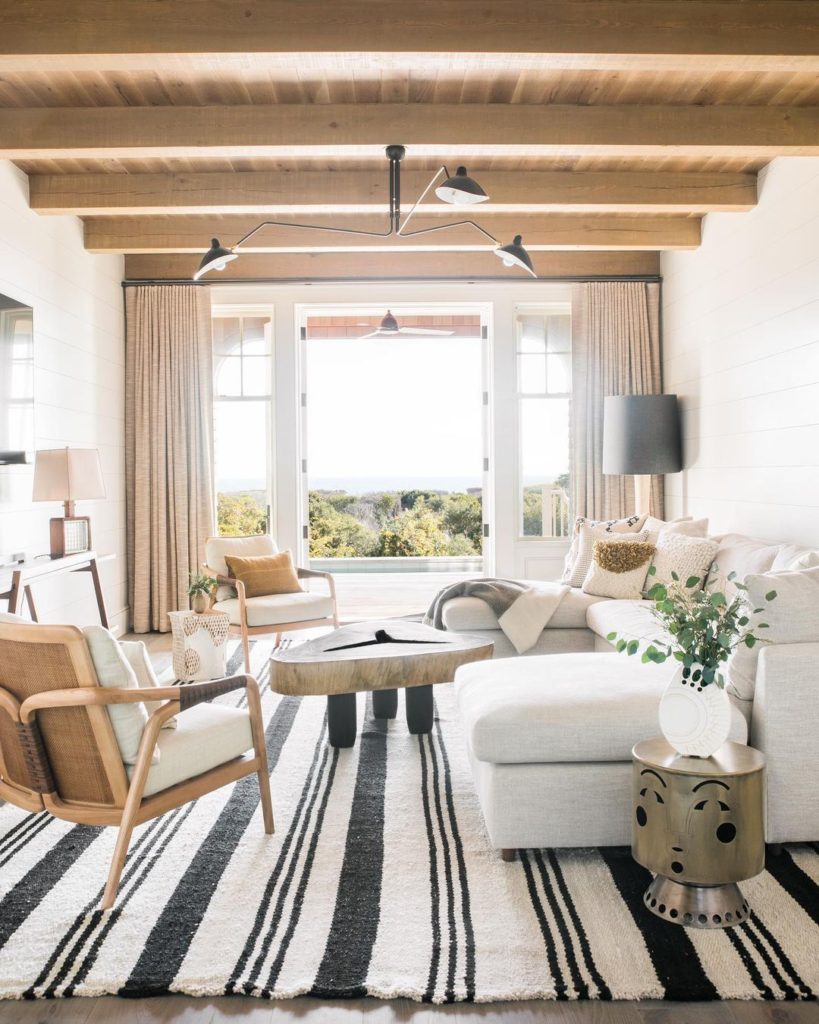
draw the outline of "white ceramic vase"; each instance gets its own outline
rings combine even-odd
[[[684,680],[682,665],[661,698],[659,709],[659,719],[661,730],[667,741],[681,754],[688,756],[708,757],[717,751],[728,738],[731,722],[731,706],[727,692],[715,684],[702,686],[702,666],[695,664],[691,669],[689,677]]]

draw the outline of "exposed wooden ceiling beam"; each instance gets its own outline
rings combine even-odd
[[[428,280],[432,279],[521,281],[534,280],[523,272],[504,269],[497,258],[488,253],[403,253],[386,255],[369,253],[347,254],[248,254],[229,263],[224,271],[211,274],[205,279],[214,283],[243,279],[278,280]],[[535,254],[533,262],[540,278],[570,278],[654,275],[659,273],[659,252],[559,252]],[[190,255],[129,255],[125,257],[125,280],[190,280],[198,261]]]
[[[287,104],[267,106],[79,108],[0,109],[0,156],[11,159],[56,158],[222,157],[281,156],[377,156],[390,141],[402,143],[418,156],[448,156],[457,151],[465,160],[477,155],[564,156],[570,154],[607,156],[730,155],[814,155],[819,153],[819,107],[656,106],[646,105],[595,106],[486,104]]]
[[[31,175],[30,180],[30,206],[40,213],[94,215],[229,213],[252,212],[271,215],[370,212],[385,209],[387,194],[384,167],[368,171],[273,171],[205,173]],[[470,166],[470,170],[492,197],[482,211],[589,212],[705,213],[711,211],[747,211],[756,204],[756,175],[735,173],[655,172],[484,171]],[[402,192],[406,204],[419,195],[432,175],[403,167]],[[421,209],[451,214],[452,210],[435,200]]]
[[[282,54],[356,53],[411,54],[537,54],[554,68],[690,67],[693,60],[712,68],[754,71],[818,67],[819,12],[815,3],[793,0],[735,2],[731,0],[573,0],[538,2],[518,0],[464,6],[463,0],[333,0],[242,0],[211,0],[204,18],[200,0],[116,0],[19,0],[3,12],[0,70],[68,70],[165,69],[184,57],[190,67],[209,71],[218,57],[234,57],[238,66],[268,61]]]
[[[569,214],[476,214],[481,226],[504,244],[520,233],[528,250],[625,250],[694,249],[700,244],[700,219],[696,217],[612,216],[580,216]],[[117,218],[90,218],[84,224],[86,250],[97,253],[202,253],[213,235],[229,246],[257,226],[257,217],[213,217]],[[450,248],[462,251],[487,250],[487,240],[471,226],[456,227],[446,231],[401,238],[394,236],[382,239],[270,225],[241,247],[245,253],[378,251],[382,252],[437,251]],[[386,229],[387,214],[377,217],[317,217],[314,221],[327,227],[339,225],[377,231]],[[421,216],[409,224],[410,230],[440,224],[446,221]],[[449,220],[461,219],[458,211],[450,211]]]

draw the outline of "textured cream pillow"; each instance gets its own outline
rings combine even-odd
[[[582,587],[592,562],[594,545],[597,540],[617,539],[629,542],[643,542],[649,540],[648,531],[637,533],[614,533],[608,528],[608,524],[602,524],[594,526],[582,524],[579,531],[577,555],[571,576],[566,582],[573,587]]]
[[[718,548],[717,543],[706,538],[690,537],[664,530],[658,535],[653,563],[656,572],[649,578],[650,587],[660,583],[670,587],[674,582],[673,572],[683,584],[689,577],[696,576],[704,583]]]
[[[604,521],[595,521],[582,516],[576,517],[573,528],[571,546],[564,563],[564,570],[560,581],[573,586],[581,586],[586,574],[591,556],[591,551],[582,573],[576,566],[580,544],[580,535],[582,527],[599,527],[608,535],[615,534],[639,532],[647,518],[647,514],[632,515],[627,518]],[[576,578],[578,582],[572,582]]]
[[[660,533],[666,535],[674,534],[692,537],[702,538],[706,538],[708,534],[709,519],[707,518],[696,520],[689,518],[690,519],[676,520],[666,524],[661,528]]]
[[[754,635],[772,644],[807,643],[819,642],[819,567],[801,571],[755,574],[746,576],[747,598],[751,609],[762,608],[762,613],[751,614],[749,628]],[[741,700],[748,701],[753,699],[759,655],[763,645],[758,644],[751,648],[741,645],[735,650],[727,664],[727,681],[730,692]],[[766,599],[773,592],[777,595],[771,600]],[[760,628],[760,623],[767,623],[769,628]]]
[[[595,541],[593,548],[593,559],[582,585],[583,592],[592,595],[617,599],[641,600],[648,569],[656,547],[649,542],[635,542],[628,538]]]

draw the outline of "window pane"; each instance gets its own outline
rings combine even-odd
[[[242,395],[241,356],[233,356],[217,357],[215,363],[215,393],[219,396],[235,397]]]
[[[520,449],[522,494],[522,536],[559,537],[568,535],[569,525],[568,492],[569,444],[569,399],[547,398],[522,398],[520,402]]]
[[[536,353],[545,351],[546,345],[546,322],[543,314],[535,314],[518,316],[518,352]]]
[[[546,358],[548,369],[548,393],[553,394],[568,394],[571,389],[571,355],[562,354],[549,354]]]
[[[549,352],[568,353],[571,348],[570,325],[570,315],[552,315],[547,318],[547,347]]]
[[[256,396],[269,395],[271,391],[270,382],[270,357],[266,356],[245,357],[242,361],[242,379],[243,385],[242,394]]]
[[[259,354],[267,354],[269,350],[269,333],[266,329],[270,322],[270,317],[243,317],[242,322],[242,334],[245,354],[250,354],[250,346],[253,345],[254,351]]]
[[[224,318],[218,317],[213,319],[213,342],[215,355],[239,355],[241,339],[240,326],[240,318],[236,317]]]
[[[522,393],[537,394],[544,394],[546,390],[546,358],[542,355],[520,355],[519,360],[519,389]]]
[[[268,442],[269,434],[268,413],[269,403],[265,401],[218,402],[214,403],[215,482],[217,494],[218,531],[220,535],[237,536],[265,533],[267,529],[268,484]]]

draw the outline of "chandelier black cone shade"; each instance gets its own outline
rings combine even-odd
[[[435,189],[436,196],[443,201],[455,205],[473,205],[487,201],[489,197],[480,185],[472,178],[468,176],[464,166],[458,166],[455,175],[447,177],[445,181]]]
[[[228,262],[237,258],[238,254],[234,252],[230,249],[222,246],[216,237],[211,240],[211,247],[203,257],[198,268],[193,277],[194,280],[198,280],[206,273],[211,270],[223,270]]]
[[[395,317],[392,315],[389,309],[386,314],[382,319],[380,325],[379,330],[385,332],[391,332],[398,333],[399,329],[398,323]]]
[[[408,238],[458,227],[470,227],[478,232],[492,244],[494,252],[502,258],[505,266],[522,268],[536,278],[531,259],[520,243],[522,238],[516,235],[514,243],[501,249],[499,241],[473,219],[463,219],[408,231],[406,226],[441,176],[446,176],[443,184],[435,190],[436,197],[448,203],[458,205],[477,204],[490,198],[479,185],[467,175],[465,167],[459,165],[455,175],[450,175],[446,166],[441,166],[401,222],[401,161],[406,153],[402,145],[386,146],[386,155],[389,162],[389,193],[388,224],[383,232],[342,226],[301,223],[288,221],[268,220],[259,223],[236,242],[232,249],[223,247],[217,238],[212,240],[210,249],[205,255],[192,279],[198,280],[211,270],[224,270],[226,263],[240,256],[242,245],[265,227],[283,227],[337,234],[363,236],[381,240],[393,237]]]
[[[517,266],[526,270],[534,277],[536,277],[531,258],[522,244],[522,235],[516,235],[510,244],[496,248],[495,253],[502,261],[504,265],[508,267]]]

